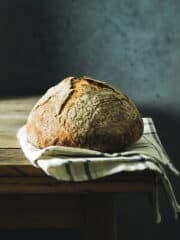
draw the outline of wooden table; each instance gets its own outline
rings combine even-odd
[[[32,166],[24,156],[20,148],[16,138],[16,132],[25,122],[28,114],[33,105],[37,101],[38,97],[1,97],[0,100],[0,195],[1,212],[0,217],[0,228],[58,228],[79,228],[83,230],[85,235],[85,239],[90,240],[118,240],[117,210],[118,206],[116,198],[118,192],[141,192],[154,194],[155,173],[149,171],[132,173],[123,173],[89,182],[77,183],[73,183],[59,182],[47,176],[39,169]]]

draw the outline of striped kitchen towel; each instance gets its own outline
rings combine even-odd
[[[160,141],[152,119],[150,118],[143,118],[144,126],[144,132],[142,137],[138,141],[127,148],[123,152],[109,153],[105,153],[92,150],[79,148],[58,146],[51,146],[41,149],[36,148],[27,141],[26,126],[24,126],[18,131],[17,136],[21,147],[25,155],[35,167],[40,167],[46,174],[55,178],[58,180],[79,182],[77,181],[88,181],[111,175],[117,173],[124,172],[143,171],[148,169],[152,171],[155,171],[162,181],[173,211],[174,217],[177,218],[177,213],[180,212],[180,207],[177,202],[169,179],[166,172],[166,167],[170,169],[175,175],[180,176],[179,172],[173,165]],[[161,218],[158,207],[158,200],[157,198],[156,210],[157,222],[160,222]]]

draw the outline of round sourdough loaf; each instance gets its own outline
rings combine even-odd
[[[120,151],[125,147],[133,143],[139,139],[143,132],[143,123],[139,112],[136,107],[130,99],[120,91],[103,82],[87,77],[82,77],[78,78],[72,77],[68,77],[58,84],[48,90],[36,104],[32,110],[29,116],[26,124],[28,141],[33,145],[39,148],[43,148],[52,145],[56,145],[86,148],[106,152],[115,152]]]

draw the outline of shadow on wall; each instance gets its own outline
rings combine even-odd
[[[66,26],[60,22],[59,27],[62,33],[62,41],[58,41],[53,31],[53,15],[50,8],[51,4],[47,5],[48,1],[38,1],[8,0],[10,1],[3,0],[0,4],[0,9],[3,9],[3,14],[1,15],[0,28],[2,38],[1,38],[0,43],[2,50],[0,58],[2,63],[0,76],[1,78],[1,86],[0,93],[1,95],[14,94],[14,95],[21,94],[31,94],[44,92],[49,87],[54,84],[57,78],[56,73],[53,68],[58,66],[53,66],[53,62],[52,58],[56,58],[57,53],[55,44],[61,45],[67,37],[68,32],[65,30]],[[63,60],[62,62],[60,71],[62,76],[66,76],[67,66],[63,66]],[[64,12],[63,0],[60,7],[60,14]]]

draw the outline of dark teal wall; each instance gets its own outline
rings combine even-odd
[[[44,90],[51,85],[56,83],[67,75],[89,75],[99,79],[106,80],[124,91],[134,100],[141,103],[146,102],[157,103],[161,102],[180,103],[180,82],[179,78],[180,64],[180,2],[176,0],[91,0],[52,0],[38,0],[36,1],[10,0],[4,1],[3,12],[3,20],[0,24],[4,27],[1,30],[4,41],[4,54],[8,59],[3,62],[2,79],[10,81],[14,84],[11,86],[4,84],[5,89],[13,92],[16,84],[16,91],[30,93]]]
[[[178,23],[180,22],[180,5],[179,1],[163,0],[161,1],[135,0],[89,1],[80,0],[78,1],[66,1],[69,3],[64,5],[63,12],[59,12],[61,4],[57,1],[51,9],[54,15],[52,20],[53,26],[52,33],[54,37],[50,41],[51,47],[58,52],[58,56],[53,62],[59,66],[64,65],[66,66],[65,76],[71,73],[80,74],[86,74],[91,75],[100,79],[105,79],[123,90],[134,99],[140,101],[169,101],[174,102],[177,98],[180,103],[178,96],[180,89],[179,69],[180,61],[180,27]],[[54,39],[56,39],[55,45],[53,45]],[[57,67],[56,71],[62,71]]]

